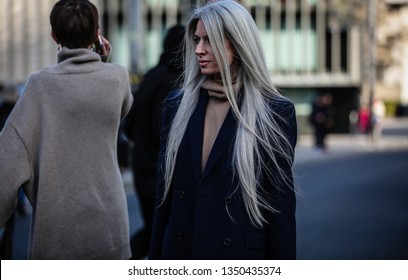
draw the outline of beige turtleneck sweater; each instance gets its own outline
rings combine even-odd
[[[204,131],[202,153],[202,159],[201,170],[204,171],[209,155],[214,144],[217,136],[228,112],[230,108],[230,104],[225,93],[225,91],[221,81],[208,80],[210,81],[205,82],[202,87],[208,91],[209,98],[206,110],[204,125]],[[238,87],[237,83],[233,84],[234,88],[234,92],[236,92]]]
[[[30,236],[29,258],[43,260],[128,259],[132,256],[129,244],[129,224],[126,203],[126,195],[116,157],[117,150],[116,141],[121,118],[125,116],[132,106],[132,97],[127,70],[118,64],[102,63],[99,54],[87,49],[71,49],[64,47],[58,53],[58,64],[46,67],[31,76],[23,94],[15,106],[0,135],[0,227],[4,226],[14,209],[19,188],[24,184],[24,190],[33,207],[32,230]]]

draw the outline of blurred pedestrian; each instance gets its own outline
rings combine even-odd
[[[125,126],[128,137],[133,142],[131,159],[135,191],[139,199],[144,226],[131,238],[132,258],[137,259],[141,259],[147,256],[150,240],[155,200],[155,190],[157,170],[157,166],[160,138],[160,124],[162,108],[162,103],[169,92],[179,87],[183,70],[182,59],[183,52],[182,45],[185,32],[185,27],[181,25],[175,25],[168,29],[163,44],[163,52],[160,57],[159,63],[153,68],[147,72],[138,90],[134,95],[134,102],[130,113],[126,120]]]
[[[187,27],[186,40],[186,69],[182,89],[169,96],[164,107],[157,193],[157,208],[155,213],[149,259],[296,259],[295,195],[292,177],[292,167],[297,134],[295,110],[292,102],[282,96],[273,85],[265,63],[258,30],[254,21],[246,9],[238,1],[211,1],[206,5],[195,10]]]
[[[0,85],[0,132],[4,125],[15,104],[18,99],[18,95],[17,92],[14,87],[8,86],[4,87]]]
[[[16,215],[26,216],[26,211],[24,207],[24,196],[19,191],[19,198],[17,202],[16,210],[12,213],[2,229],[3,233],[0,243],[0,259],[5,260],[9,260],[13,258],[12,254],[13,250],[13,240],[15,225]],[[3,88],[3,86],[0,86],[0,133],[2,129],[18,98],[18,94],[14,87],[10,87]]]
[[[373,127],[372,135],[372,139],[375,144],[378,144],[381,138],[382,130],[382,122],[386,115],[386,108],[384,103],[381,99],[377,98],[375,98],[373,102],[372,113],[372,129]]]
[[[32,223],[30,232],[29,259],[129,259],[131,255],[129,243],[129,227],[125,193],[117,159],[117,137],[120,121],[130,109],[132,102],[128,73],[124,67],[115,64],[103,63],[101,54],[105,59],[109,52],[109,41],[99,36],[99,18],[97,9],[89,0],[59,0],[53,7],[50,16],[53,38],[59,46],[58,64],[44,68],[30,77],[24,91],[10,115],[0,135],[0,226],[3,226],[14,209],[18,198],[18,191],[21,185],[33,208]]]
[[[333,98],[330,93],[325,93],[316,97],[312,105],[312,111],[310,115],[310,123],[312,124],[314,132],[315,144],[314,142],[315,148],[319,151],[326,151],[327,147],[326,140],[327,136],[334,124],[334,120],[333,118],[334,112],[332,106],[332,102]]]
[[[360,107],[358,114],[358,124],[359,132],[362,134],[366,134],[369,132],[370,126],[370,111],[368,107],[363,105],[363,106]]]

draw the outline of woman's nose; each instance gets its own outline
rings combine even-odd
[[[195,52],[197,56],[203,55],[205,52],[205,50],[202,43],[200,41],[196,46]]]

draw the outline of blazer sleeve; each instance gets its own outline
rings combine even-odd
[[[296,205],[295,187],[293,181],[292,164],[294,160],[294,152],[297,140],[297,127],[295,109],[292,102],[287,101],[281,104],[279,111],[282,118],[278,122],[279,125],[282,131],[288,139],[288,145],[290,145],[290,154],[291,158],[289,162],[288,161],[278,157],[278,162],[280,166],[284,171],[290,183],[289,186],[281,181],[278,181],[278,189],[274,188],[273,199],[274,207],[280,212],[271,214],[270,224],[268,225],[269,247],[270,252],[269,253],[271,259],[296,259],[296,221],[295,217]]]
[[[0,134],[0,227],[3,227],[13,212],[17,204],[18,198],[18,192],[21,186],[30,180],[30,167],[28,159],[28,154],[25,145],[15,129],[10,123],[7,123]]]
[[[179,102],[178,92],[171,92],[168,97],[164,102],[162,117],[161,122],[160,144],[158,164],[156,187],[156,207],[153,220],[152,233],[148,255],[148,259],[161,259],[162,244],[163,238],[169,215],[171,204],[171,197],[170,193],[163,204],[162,201],[164,189],[165,152],[168,134],[169,134],[171,123],[177,111]]]

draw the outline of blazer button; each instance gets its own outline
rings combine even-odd
[[[230,204],[232,202],[232,198],[230,196],[226,196],[228,197],[225,197],[225,204]]]
[[[180,232],[177,234],[177,238],[179,241],[183,241],[184,239],[184,233]]]
[[[183,199],[185,196],[185,192],[184,191],[180,191],[178,196],[179,196],[180,199]]]
[[[231,239],[229,238],[225,238],[223,243],[225,247],[226,245],[227,247],[230,246],[231,242]]]

